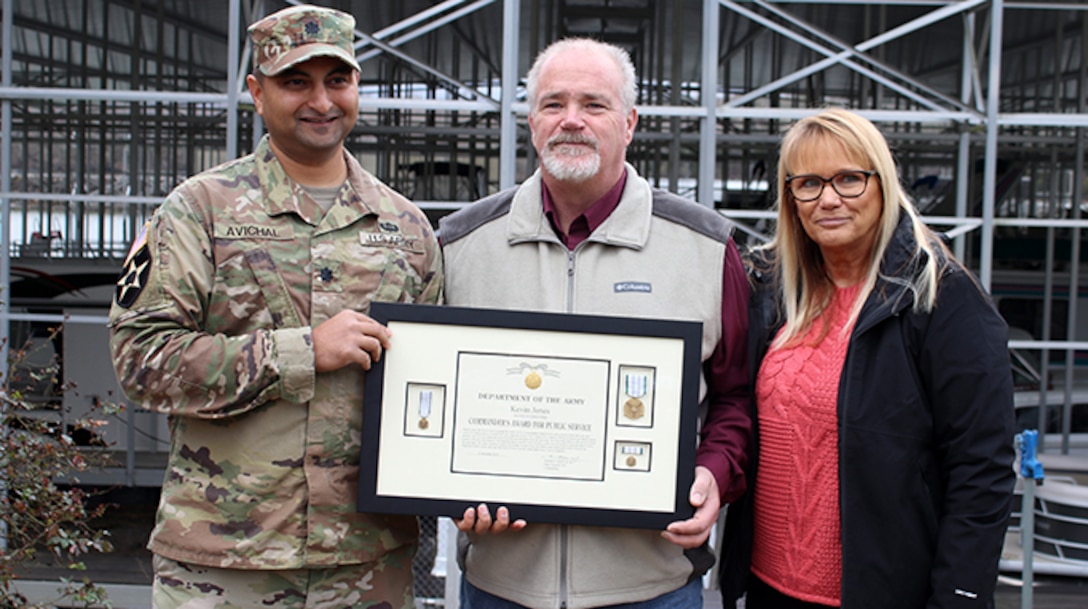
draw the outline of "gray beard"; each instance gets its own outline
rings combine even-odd
[[[541,157],[542,164],[546,171],[559,181],[582,182],[588,180],[596,175],[600,168],[600,155],[595,152],[591,154],[578,156],[569,156],[556,153],[552,151],[546,151]]]

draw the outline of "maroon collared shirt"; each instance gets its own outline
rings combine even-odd
[[[572,250],[579,244],[591,235],[611,214],[619,204],[626,181],[627,174],[625,170],[621,177],[614,186],[584,212],[578,216],[572,221],[569,232],[565,233],[558,224],[557,212],[549,191],[546,185],[542,183],[543,210],[555,233],[568,249]]]

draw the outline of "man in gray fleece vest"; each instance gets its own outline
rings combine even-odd
[[[645,609],[686,609],[702,607],[700,577],[714,562],[706,539],[723,503],[736,499],[746,490],[744,471],[751,434],[746,351],[748,286],[728,220],[697,203],[654,189],[624,160],[637,123],[635,70],[625,50],[584,38],[557,41],[541,53],[528,74],[529,124],[541,167],[520,186],[491,196],[443,219],[439,230],[446,267],[445,298],[450,305],[691,320],[702,322],[700,400],[705,409],[690,500],[695,512],[691,519],[671,523],[664,531],[622,528],[527,523],[502,506],[493,511],[485,504],[466,510],[461,520],[460,559],[464,573],[460,604],[467,609],[582,609],[623,605]]]

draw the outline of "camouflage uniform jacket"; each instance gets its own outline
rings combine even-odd
[[[349,176],[327,214],[284,171],[265,137],[254,153],[188,179],[168,196],[147,228],[147,267],[125,269],[110,316],[111,348],[118,377],[127,395],[146,409],[169,414],[172,442],[155,526],[148,547],[155,553],[179,561],[223,568],[284,569],[370,562],[402,544],[416,542],[416,518],[356,513],[364,373],[358,365],[316,375],[310,330],[345,308],[367,313],[373,300],[438,304],[443,280],[440,252],[428,220],[414,205],[369,174],[345,151]],[[139,296],[123,295],[126,285]]]

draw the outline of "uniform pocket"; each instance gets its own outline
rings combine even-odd
[[[278,267],[269,251],[258,242],[233,240],[216,244],[217,258],[215,281],[206,315],[205,326],[210,331],[243,332],[261,328],[300,327],[300,321]]]
[[[412,302],[422,289],[422,280],[411,262],[412,252],[390,246],[371,246],[360,244],[351,248],[342,258],[330,256],[314,262],[314,280],[315,302],[320,299],[339,300],[339,307],[367,313],[371,302]]]

